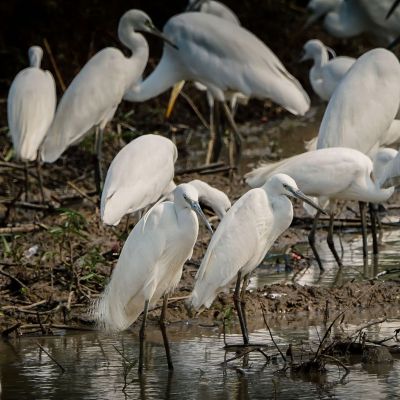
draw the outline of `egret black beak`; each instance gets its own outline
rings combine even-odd
[[[400,0],[395,0],[389,10],[385,18],[388,19],[395,10],[400,3]]]
[[[189,203],[191,207],[199,216],[203,221],[210,232],[213,234],[213,230],[211,226],[197,201],[190,201]]]
[[[166,112],[165,113],[165,117],[168,119],[172,113],[173,108],[175,104],[177,98],[182,90],[185,83],[185,81],[180,81],[174,85],[173,89],[172,89],[169,101]]]
[[[151,33],[155,36],[161,39],[166,43],[175,49],[178,50],[178,47],[167,37],[153,25],[149,28],[151,29],[150,32]]]
[[[301,200],[305,202],[316,209],[320,212],[326,215],[328,215],[326,211],[313,201],[301,191],[299,189],[289,188],[288,189],[293,195],[294,196]]]
[[[304,62],[304,61],[308,60],[308,56],[306,52],[307,51],[302,50],[302,53],[301,51],[300,56],[298,60],[298,63]]]

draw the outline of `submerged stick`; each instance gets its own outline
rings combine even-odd
[[[38,347],[56,364],[61,370],[63,374],[66,371],[64,367],[48,352],[37,342]]]

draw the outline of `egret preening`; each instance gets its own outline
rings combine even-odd
[[[314,63],[309,73],[309,80],[314,91],[322,100],[329,101],[336,87],[347,72],[354,63],[355,59],[351,57],[339,56],[341,57],[336,57],[332,49],[326,46],[319,39],[313,39],[308,41],[307,41],[303,48],[304,53],[301,61],[312,59]],[[329,52],[332,52],[333,58],[329,60]]]
[[[400,32],[400,13],[397,9],[389,19],[386,18],[388,12],[391,8],[393,0],[381,0],[377,1],[365,0],[342,0],[331,9],[324,18],[324,28],[332,35],[339,38],[347,38],[359,35],[363,33],[367,33],[373,36],[380,45],[386,45],[392,43],[398,36]]]
[[[400,65],[398,60],[392,52],[384,49],[374,49],[359,57],[353,66],[338,85],[329,102],[321,123],[318,136],[317,148],[336,147],[348,147],[356,149],[366,154],[371,154],[383,145],[383,141],[393,122],[399,108],[400,100]]]
[[[56,91],[54,79],[51,73],[40,68],[43,52],[40,46],[31,46],[28,51],[31,66],[19,72],[12,82],[8,95],[7,104],[7,110],[8,122],[10,133],[17,158],[23,161],[33,161],[38,159],[38,150],[53,119],[56,105]],[[44,197],[41,175],[38,163],[38,174],[43,201]],[[26,169],[26,185],[28,185],[28,175]]]
[[[400,182],[400,154],[399,151],[391,161],[386,164],[381,176],[379,178],[378,182],[382,188],[387,188],[393,186],[399,186]]]
[[[141,83],[133,87],[125,94],[124,98],[131,101],[144,101],[162,93],[182,80],[198,81],[207,87],[211,92],[214,99],[223,103],[223,108],[234,134],[235,147],[231,147],[230,156],[230,163],[234,164],[235,154],[240,153],[240,136],[229,108],[225,103],[228,95],[233,92],[239,92],[248,97],[253,97],[262,99],[269,98],[295,115],[304,115],[310,107],[309,97],[300,84],[285,68],[278,58],[266,45],[250,32],[242,27],[210,14],[195,12],[186,12],[173,17],[166,23],[163,32],[178,48],[164,46],[162,58],[154,71]]]
[[[171,140],[158,135],[149,134],[138,137],[122,148],[113,160],[108,169],[102,194],[100,211],[102,221],[108,225],[118,225],[124,215],[138,211],[157,201],[166,192],[171,190],[169,186],[174,176],[174,165],[178,155],[177,148]]]
[[[224,4],[218,1],[212,0],[189,0],[189,3],[185,11],[199,11],[205,13],[211,14],[224,19],[233,23],[237,25],[241,25],[239,19],[233,11],[228,7]]]
[[[273,176],[260,188],[253,189],[244,194],[232,207],[223,218],[211,240],[196,277],[196,283],[190,300],[193,307],[198,310],[202,305],[209,307],[218,293],[226,287],[236,278],[236,286],[234,296],[234,302],[240,322],[244,344],[248,344],[249,340],[244,307],[244,295],[248,275],[259,265],[274,242],[291,224],[293,216],[293,206],[287,197],[297,197],[323,212],[320,208],[301,192],[292,178],[284,174],[278,174]]]
[[[154,305],[163,296],[163,305],[160,320],[160,326],[163,336],[169,369],[173,368],[165,326],[165,316],[167,308],[168,295],[177,285],[181,277],[183,265],[191,257],[198,233],[198,221],[196,212],[212,232],[211,228],[198,203],[198,195],[195,188],[187,184],[181,184],[175,190],[174,202],[165,202],[157,204],[143,217],[130,233],[121,252],[118,262],[112,274],[111,279],[103,294],[95,306],[93,312],[100,325],[108,331],[118,331],[126,329],[136,320],[143,311],[143,320],[140,331],[140,341],[139,374],[143,369],[143,355],[146,320],[149,307]]]
[[[334,208],[335,200],[352,200],[363,202],[379,203],[387,200],[393,193],[394,189],[381,189],[377,183],[370,178],[373,170],[373,165],[371,159],[359,151],[348,148],[327,148],[303,153],[278,162],[265,165],[252,171],[245,176],[247,183],[252,187],[261,187],[272,176],[278,173],[283,173],[292,177],[296,182],[298,186],[306,195],[318,197],[320,205],[324,207],[331,201],[330,220],[327,242],[337,262],[341,267],[341,261],[334,246],[333,239]],[[309,237],[309,242],[321,271],[323,268],[322,263],[315,246],[315,233],[320,212],[317,212]]]
[[[205,205],[211,208],[220,220],[224,217],[226,213],[231,207],[231,203],[227,195],[222,191],[218,189],[213,187],[205,182],[198,179],[188,182],[191,186],[195,187],[198,193],[198,198],[200,203]],[[174,191],[171,191],[169,195],[166,195],[167,199],[172,199],[173,197]],[[169,189],[173,190],[176,184],[172,181]]]
[[[54,120],[46,136],[42,149],[42,159],[46,162],[55,162],[69,146],[78,142],[88,133],[91,128],[96,127],[96,158],[97,183],[99,194],[103,181],[101,162],[101,148],[103,131],[106,125],[112,118],[127,89],[138,82],[147,64],[149,52],[148,44],[143,35],[137,32],[147,32],[168,41],[154,26],[149,16],[140,10],[129,10],[121,17],[118,27],[118,35],[120,40],[132,53],[130,57],[126,57],[119,49],[110,47],[103,49],[90,59],[73,80],[63,96],[58,106]]]

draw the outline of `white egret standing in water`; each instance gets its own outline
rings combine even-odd
[[[323,212],[320,208],[301,192],[292,178],[284,174],[278,174],[273,176],[260,188],[253,189],[244,194],[232,207],[222,220],[212,238],[197,274],[195,286],[190,300],[193,307],[198,310],[202,305],[209,307],[218,293],[226,287],[236,278],[236,286],[233,299],[238,315],[242,332],[244,344],[248,344],[249,340],[244,307],[244,294],[249,274],[259,265],[274,242],[291,224],[293,217],[293,206],[287,197],[297,197]]]
[[[322,100],[329,101],[335,89],[341,80],[355,62],[355,58],[343,56],[336,57],[332,49],[326,46],[319,39],[313,39],[308,41],[307,41],[303,48],[303,55],[300,61],[312,59],[314,63],[309,73],[309,80],[314,91]],[[329,60],[329,52],[332,52],[333,58]]]
[[[31,46],[28,52],[31,66],[19,72],[12,82],[8,95],[7,104],[7,110],[8,122],[10,133],[17,158],[23,161],[31,161],[38,160],[38,175],[42,198],[44,201],[44,195],[38,156],[38,150],[53,119],[56,105],[56,91],[54,79],[51,73],[40,68],[43,55],[43,51],[41,47],[37,46]],[[26,196],[28,191],[28,172],[26,168],[25,178],[26,180]]]
[[[343,266],[333,243],[333,228],[335,212],[335,200],[352,200],[363,202],[379,203],[387,200],[393,193],[393,188],[384,190],[371,178],[373,167],[371,159],[357,150],[348,148],[327,148],[307,152],[273,163],[262,166],[252,171],[245,176],[247,183],[252,187],[261,187],[272,176],[278,173],[283,173],[293,177],[301,191],[310,196],[315,196],[319,198],[319,204],[325,208],[330,200],[330,221],[327,240],[329,246],[339,266]],[[323,266],[315,245],[315,233],[320,212],[315,215],[313,226],[309,235],[309,242],[320,269],[323,270]],[[363,222],[363,229],[365,229],[364,216],[362,205],[360,211]]]
[[[96,164],[98,193],[100,193],[103,180],[101,164],[101,151],[103,131],[106,125],[112,118],[126,90],[131,86],[136,84],[142,75],[148,60],[149,48],[146,39],[138,31],[149,33],[168,41],[154,26],[149,16],[140,10],[129,10],[121,17],[118,27],[118,35],[120,40],[132,53],[130,57],[126,57],[119,49],[110,47],[103,49],[90,59],[70,84],[59,103],[54,120],[46,136],[42,149],[42,159],[46,162],[55,162],[69,146],[78,142],[86,135],[91,128],[96,127],[96,149],[97,157]]]
[[[160,94],[183,80],[198,81],[207,87],[217,101],[221,101],[229,123],[233,131],[235,146],[230,148],[230,164],[234,164],[235,157],[240,151],[240,136],[229,108],[225,103],[228,95],[233,92],[239,92],[248,97],[263,99],[269,98],[295,115],[304,115],[309,108],[310,102],[309,97],[300,84],[285,68],[278,58],[266,45],[250,32],[242,27],[210,14],[195,12],[187,12],[175,16],[168,20],[163,30],[164,34],[179,48],[164,46],[162,58],[154,71],[144,81],[128,90],[123,98],[132,101],[144,101]]]
[[[136,320],[143,311],[143,319],[139,335],[140,339],[139,374],[143,369],[145,328],[149,307],[154,305],[163,296],[163,305],[161,313],[160,322],[169,369],[173,368],[165,326],[165,316],[167,308],[168,294],[175,289],[181,277],[184,262],[191,258],[198,233],[198,221],[196,212],[212,232],[211,228],[198,203],[198,195],[196,189],[188,184],[181,184],[175,190],[174,202],[165,202],[157,204],[143,217],[130,233],[121,252],[118,262],[113,272],[109,283],[93,310],[94,316],[102,327],[110,331],[118,331],[126,329]]]

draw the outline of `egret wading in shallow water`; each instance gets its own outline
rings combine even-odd
[[[102,194],[100,211],[102,221],[108,225],[118,225],[123,216],[143,209],[149,205],[154,203],[166,192],[170,191],[170,184],[174,176],[174,165],[178,156],[177,148],[171,140],[158,135],[150,134],[138,137],[122,148],[114,158],[108,169]]]
[[[172,17],[166,24],[163,30],[164,34],[179,48],[164,46],[162,58],[154,71],[144,81],[128,90],[123,98],[130,101],[144,101],[160,94],[183,80],[197,81],[206,86],[211,92],[214,99],[221,102],[234,136],[230,150],[230,165],[237,163],[241,144],[241,139],[229,107],[225,103],[229,95],[234,92],[239,92],[248,97],[263,99],[269,98],[290,112],[296,115],[304,115],[309,108],[310,102],[309,97],[300,84],[286,69],[273,52],[261,41],[246,29],[216,16],[198,12],[187,12]]]
[[[106,125],[112,118],[127,89],[131,86],[136,84],[142,75],[148,60],[149,48],[144,36],[138,32],[148,32],[168,42],[168,41],[154,26],[149,16],[140,10],[129,10],[120,18],[118,29],[118,38],[132,53],[130,57],[126,57],[119,49],[110,47],[103,49],[90,59],[73,80],[63,96],[58,106],[55,117],[47,134],[41,152],[43,161],[50,163],[56,161],[69,146],[78,142],[94,127],[96,128],[96,175],[97,187],[100,194],[103,181],[103,177],[101,165],[101,152],[103,132]]]
[[[274,242],[291,224],[293,217],[293,206],[287,197],[296,197],[308,203],[322,212],[320,208],[301,192],[292,178],[284,174],[278,174],[273,176],[260,188],[253,189],[244,194],[232,207],[223,218],[211,240],[196,277],[196,282],[190,301],[193,307],[197,310],[202,306],[210,307],[217,294],[225,288],[236,278],[236,286],[233,298],[239,318],[244,344],[249,344],[249,338],[246,321],[244,295],[249,274],[259,265]]]
[[[329,100],[338,84],[350,68],[355,62],[355,58],[342,56],[336,58],[334,51],[330,48],[326,46],[318,39],[313,39],[308,41],[307,41],[303,48],[303,56],[300,61],[312,59],[314,63],[309,73],[309,80],[314,91],[322,100],[329,101]],[[329,60],[329,52],[332,52],[333,58]]]
[[[163,296],[163,305],[160,320],[160,327],[162,332],[168,363],[168,368],[173,369],[165,326],[165,316],[167,308],[168,294],[175,289],[182,275],[182,269],[185,261],[191,258],[198,233],[198,220],[195,214],[199,215],[211,232],[212,230],[198,203],[198,194],[195,188],[188,184],[181,184],[175,189],[174,202],[165,202],[157,204],[143,217],[130,233],[121,252],[118,262],[112,274],[111,279],[104,292],[94,308],[93,313],[101,327],[109,331],[120,331],[128,328],[139,316],[143,312],[143,319],[139,335],[140,339],[139,374],[143,369],[143,356],[146,321],[149,307],[154,306],[159,299]]]
[[[42,180],[40,170],[40,161],[38,158],[38,150],[53,119],[56,105],[56,91],[54,79],[51,73],[40,68],[43,55],[43,51],[41,47],[37,46],[31,46],[28,51],[30,66],[17,74],[12,83],[8,94],[7,103],[7,112],[9,129],[17,159],[27,162],[37,160],[38,164],[38,175],[40,186],[42,201],[44,200],[44,194]],[[28,171],[26,166],[25,176],[26,192],[26,197],[28,194]]]
[[[329,201],[331,202],[330,213],[330,221],[327,240],[329,246],[339,266],[343,265],[336,251],[333,241],[333,229],[335,210],[335,200],[352,200],[363,202],[379,203],[387,200],[393,194],[394,188],[383,190],[371,177],[373,166],[371,159],[359,151],[348,148],[327,148],[303,153],[275,163],[268,164],[256,169],[245,175],[246,182],[252,187],[260,187],[272,176],[278,173],[283,173],[293,177],[301,191],[310,196],[318,197],[320,206],[326,207]],[[308,237],[311,248],[321,270],[323,270],[323,265],[315,246],[315,234],[320,211],[315,216],[313,226]],[[365,214],[360,207],[363,225],[365,230]],[[362,244],[366,246],[366,242]]]

